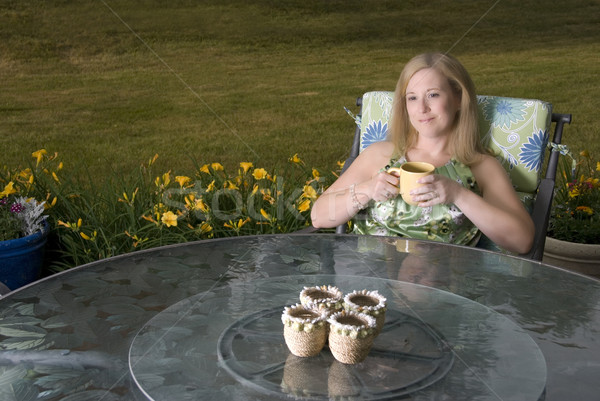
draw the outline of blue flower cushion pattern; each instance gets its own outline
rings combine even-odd
[[[538,187],[547,146],[551,121],[552,107],[550,103],[538,100],[491,96],[478,96],[479,124],[484,146],[492,150],[506,169],[515,188],[524,204],[530,209]],[[374,91],[363,94],[361,115],[355,119],[361,130],[360,152],[371,144],[385,139],[387,134],[389,119],[391,115],[394,93],[386,91]]]
[[[361,128],[360,149],[361,152],[373,143],[385,140],[387,135],[388,127],[388,123],[391,115],[394,92],[386,92],[380,91],[378,92],[368,92],[363,95],[362,102],[362,106],[360,119],[361,123],[359,124]]]

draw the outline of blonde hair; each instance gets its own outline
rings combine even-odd
[[[389,132],[390,140],[394,143],[396,156],[405,156],[407,150],[416,144],[418,134],[410,122],[406,104],[406,90],[409,82],[413,75],[422,69],[431,68],[436,70],[446,77],[453,91],[460,99],[460,108],[457,113],[454,125],[454,131],[450,139],[451,151],[458,161],[467,165],[471,165],[478,160],[480,155],[486,152],[481,143],[479,132],[477,102],[475,87],[468,73],[462,64],[452,56],[439,53],[425,53],[412,58],[404,67],[396,86]]]

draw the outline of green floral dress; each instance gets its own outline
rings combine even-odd
[[[382,202],[371,201],[365,212],[357,214],[354,219],[354,233],[370,235],[397,235],[410,238],[432,240],[463,245],[475,245],[480,237],[480,233],[477,227],[454,205],[438,205],[424,208],[410,205],[403,201],[402,196]],[[451,158],[448,163],[436,169],[434,173],[448,177],[474,192],[481,194],[469,167]],[[388,167],[400,167],[407,160],[403,157],[396,160],[392,159]]]

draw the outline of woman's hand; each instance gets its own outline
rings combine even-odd
[[[454,181],[447,177],[439,175],[428,175],[418,180],[417,182],[423,185],[412,190],[410,194],[415,202],[418,202],[418,206],[423,207],[429,207],[438,204],[453,204],[458,194],[463,188],[459,183]]]
[[[391,142],[381,141],[371,145],[361,153],[348,168],[315,202],[311,210],[311,223],[316,228],[324,228],[333,227],[346,222],[354,216],[362,207],[366,206],[371,199],[382,200],[390,199],[398,194],[398,179],[386,173],[380,173],[381,169],[388,163],[393,154],[394,146]]]
[[[379,202],[387,201],[398,196],[398,191],[399,179],[395,176],[386,172],[381,172],[372,177],[367,185],[370,191],[369,198]]]

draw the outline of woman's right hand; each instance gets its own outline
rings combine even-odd
[[[369,198],[379,202],[387,201],[388,200],[397,197],[399,193],[398,187],[399,183],[399,179],[395,176],[386,172],[379,172],[369,180],[368,187],[371,191]]]
[[[389,161],[392,156],[394,147],[390,142],[383,141],[372,144],[359,155],[349,167],[314,203],[311,212],[311,221],[314,227],[319,228],[335,227],[348,221],[361,209],[367,206],[370,200],[383,201],[398,196],[398,179],[390,174],[380,171]]]

